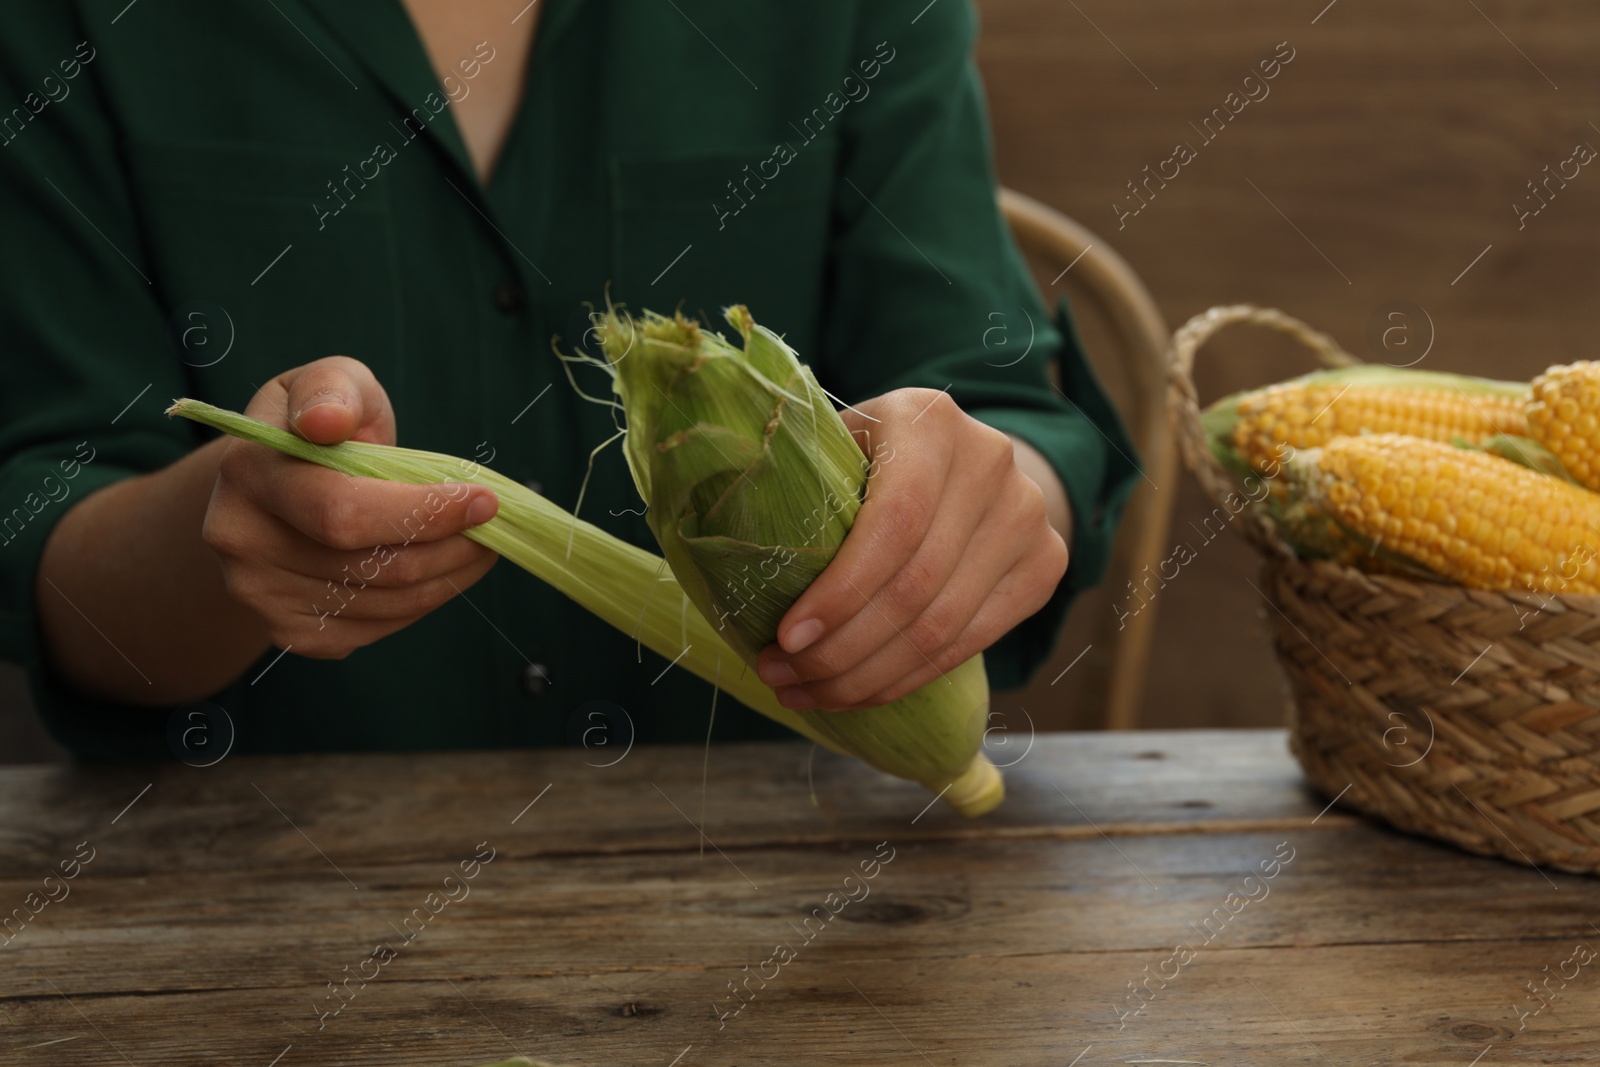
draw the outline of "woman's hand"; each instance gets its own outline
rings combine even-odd
[[[236,439],[226,447],[203,527],[204,540],[220,558],[228,592],[260,617],[273,643],[308,657],[338,659],[401,628],[438,607],[485,575],[498,557],[491,550],[456,534],[490,519],[499,507],[493,491],[463,483],[415,486],[349,476]],[[280,375],[257,392],[245,413],[323,445],[353,440],[395,444],[395,421],[387,395],[364,363],[344,357],[328,357]]]
[[[1068,551],[1062,536],[1051,524],[1046,487],[1063,515],[1066,497],[1046,465],[1028,448],[1029,469],[1045,474],[1025,474],[1012,438],[964,414],[945,392],[902,388],[841,413],[862,447],[873,460],[866,499],[839,553],[786,614],[779,628],[778,643],[761,652],[757,673],[789,708],[842,710],[887,704],[934,680],[982,650],[1046,603],[1067,569]]]

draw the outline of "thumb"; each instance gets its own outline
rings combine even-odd
[[[332,444],[354,439],[393,446],[396,440],[396,428],[392,408],[386,393],[368,367],[359,361],[341,355],[314,361],[287,376],[285,405],[290,429],[312,443]]]

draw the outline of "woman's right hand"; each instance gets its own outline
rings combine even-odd
[[[400,629],[436,608],[483,577],[498,558],[491,550],[456,534],[490,519],[499,507],[492,490],[463,482],[420,487],[347,475],[233,438],[225,447],[203,526],[203,538],[220,559],[228,593],[260,617],[273,644],[312,658],[337,659]],[[259,389],[245,413],[321,445],[356,440],[393,445],[397,437],[394,416],[386,393],[363,362],[335,355],[283,373]]]

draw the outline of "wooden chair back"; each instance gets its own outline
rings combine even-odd
[[[1033,268],[1047,307],[1055,305],[1055,294],[1065,289],[1079,315],[1086,303],[1108,326],[1116,351],[1088,353],[1097,375],[1110,386],[1119,380],[1125,401],[1120,412],[1137,448],[1145,476],[1125,510],[1103,584],[1119,597],[1148,565],[1154,572],[1166,554],[1177,472],[1166,408],[1166,365],[1171,333],[1154,301],[1131,267],[1100,237],[1058,211],[1012,190],[1000,189],[999,205],[1017,242]],[[1123,620],[1112,610],[1091,627],[1090,648],[1102,651],[1079,668],[1096,676],[1079,680],[1079,690],[1101,700],[1103,711],[1093,720],[1104,729],[1133,729],[1137,724],[1155,621],[1154,600]]]

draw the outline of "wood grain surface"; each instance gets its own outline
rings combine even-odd
[[[23,1064],[482,1064],[521,1054],[569,1065],[868,1064],[1441,1064],[1591,1062],[1600,965],[1571,963],[1577,944],[1600,945],[1600,887],[1592,881],[1477,858],[1366,824],[1306,790],[1279,731],[1007,737],[1009,801],[993,817],[967,822],[917,788],[797,743],[731,746],[712,750],[700,834],[702,751],[691,748],[636,749],[612,766],[587,751],[238,759],[209,768],[127,766],[0,769],[0,902],[35,913],[0,951],[0,1062]],[[94,850],[57,901],[37,905],[51,869]],[[735,1001],[727,985],[763,971],[772,977]],[[466,881],[459,864],[493,853]],[[1548,981],[1541,1001],[1523,983]]]

